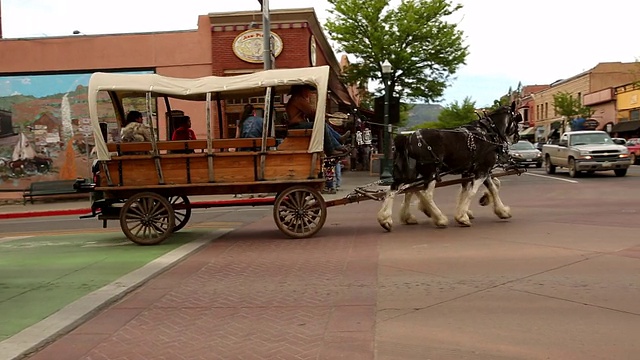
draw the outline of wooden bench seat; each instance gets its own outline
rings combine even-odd
[[[234,148],[238,149],[251,148],[260,148],[262,144],[262,138],[233,138],[231,139],[216,139],[212,140],[212,148],[216,150]],[[158,141],[157,144],[159,151],[174,151],[191,150],[205,152],[207,148],[207,140],[186,140],[184,141]],[[124,143],[107,143],[107,149],[111,152],[116,152],[120,156],[129,153],[143,153],[152,151],[152,142],[126,142]],[[276,138],[267,138],[267,147],[274,147],[276,144]]]

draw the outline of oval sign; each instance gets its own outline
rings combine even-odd
[[[258,30],[252,29],[253,30],[248,30],[238,35],[233,42],[233,51],[237,57],[244,61],[252,63],[263,63],[263,38],[264,38],[262,30]],[[282,52],[283,44],[282,39],[275,33],[271,32],[271,43],[273,48],[272,51],[274,57],[277,57]]]

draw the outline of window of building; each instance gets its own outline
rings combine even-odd
[[[640,109],[634,109],[636,110],[632,110],[628,113],[630,113],[630,120],[632,121],[636,120],[640,120]]]
[[[544,117],[546,120],[549,116],[548,115],[548,104],[546,101],[544,104]]]

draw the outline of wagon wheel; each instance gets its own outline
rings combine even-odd
[[[175,223],[173,230],[174,233],[180,230],[186,225],[189,220],[191,216],[192,211],[190,205],[190,201],[187,196],[182,195],[180,196],[169,196],[168,200],[174,209]],[[181,205],[181,207],[186,207],[183,209],[175,209],[175,205]]]
[[[155,245],[161,243],[171,234],[174,227],[175,218],[172,206],[166,198],[155,193],[151,192],[142,192],[131,197],[125,202],[120,212],[120,225],[125,235],[132,241],[140,245]]]
[[[273,212],[275,222],[279,229],[288,236],[294,238],[304,238],[311,237],[320,230],[326,221],[327,211],[326,204],[322,196],[317,190],[304,186],[293,186],[283,191],[276,197]]]

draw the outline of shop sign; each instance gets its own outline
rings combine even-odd
[[[244,61],[252,63],[263,63],[263,38],[264,38],[262,30],[247,30],[236,37],[233,42],[233,53],[239,58]],[[282,39],[276,34],[272,32],[271,37],[272,54],[275,58],[282,52],[283,46]]]

